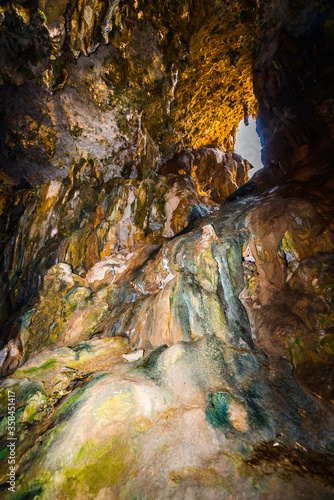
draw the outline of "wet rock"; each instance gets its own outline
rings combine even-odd
[[[153,253],[161,247],[158,245],[151,245],[142,245],[132,252],[128,250],[123,250],[112,256],[106,257],[97,262],[94,266],[90,268],[86,275],[86,280],[88,284],[94,291],[102,287],[113,283],[128,271],[132,271],[136,267],[140,267],[149,257]]]

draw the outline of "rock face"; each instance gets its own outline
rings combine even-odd
[[[201,190],[199,182],[190,176],[169,174],[162,176],[154,173],[146,180],[114,178],[103,184],[102,176],[93,161],[82,160],[72,167],[68,176],[64,179],[53,180],[24,194],[24,211],[14,235],[5,248],[5,267],[2,274],[1,324],[3,324],[9,316],[27,305],[35,296],[45,271],[55,262],[63,262],[71,265],[75,273],[87,275],[88,284],[94,289],[101,283],[110,281],[117,269],[131,268],[149,256],[150,251],[167,239],[174,236],[186,227],[190,229],[197,219],[218,209],[218,205]],[[242,172],[237,181],[247,176],[247,165],[240,159],[233,166]],[[197,155],[201,169],[206,160],[206,155],[199,151]],[[22,191],[16,195],[14,204],[22,203]],[[235,184],[230,183],[224,188],[230,193]],[[227,161],[224,168],[229,172]],[[222,168],[220,163],[216,168]]]
[[[329,58],[333,35],[332,5],[326,2],[106,1],[46,2],[8,2],[0,10],[1,103],[0,250],[1,254],[0,281],[0,487],[2,498],[109,499],[330,499],[334,497],[334,302],[334,249],[332,143],[333,136]],[[250,164],[232,151],[234,133],[242,116],[246,120],[258,107],[265,168],[249,180]],[[9,490],[8,473],[15,446],[15,492]]]
[[[172,173],[190,176],[195,181],[198,191],[204,195],[208,195],[212,200],[218,203],[222,203],[228,195],[236,190],[238,186],[242,186],[248,179],[248,170],[253,168],[248,161],[243,159],[238,155],[234,153],[225,153],[219,150],[211,148],[202,148],[198,150],[186,151],[180,153],[164,164],[160,170],[161,173]]]
[[[333,126],[332,122],[333,112],[333,99],[325,81],[333,81],[333,66],[330,62],[333,36],[330,32],[333,20],[326,21],[323,27],[323,37],[319,36],[318,26],[323,12],[319,11],[312,16],[305,15],[304,23],[300,24],[298,37],[292,36],[293,27],[288,28],[288,33],[281,35],[279,47],[271,63],[265,63],[256,69],[254,82],[261,104],[259,125],[262,130],[261,134],[264,147],[262,152],[264,164],[270,164],[271,173],[275,173],[276,179],[288,178],[304,180],[312,176],[327,177],[331,168],[331,160],[333,153]],[[307,43],[303,43],[306,33],[308,33]]]
[[[18,322],[18,337],[1,350],[4,369],[11,369],[11,377],[1,385],[5,413],[7,390],[17,393],[20,471],[16,489],[22,495],[33,482],[35,494],[43,498],[78,498],[115,497],[180,498],[194,492],[200,498],[246,491],[249,497],[295,498],[300,488],[308,492],[299,498],[310,498],[315,495],[331,498],[330,477],[334,394],[330,379],[333,352],[332,253],[334,246],[334,229],[330,216],[320,207],[298,199],[269,194],[231,203],[199,220],[192,230],[154,245],[142,238],[139,248],[127,232],[127,246],[113,256],[102,258],[80,277],[69,264],[58,263],[47,271],[37,300]],[[145,357],[131,362],[121,356],[145,348]],[[248,479],[265,473],[267,477],[256,487]],[[110,226],[115,230],[119,224],[114,218]],[[5,478],[7,464],[4,459],[2,470]],[[287,471],[291,476],[281,476],[279,471]]]

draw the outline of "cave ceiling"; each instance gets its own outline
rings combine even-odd
[[[282,30],[288,37],[298,25],[299,37],[312,32],[330,16],[330,2],[283,2],[195,0],[182,2],[168,1],[49,1],[2,2],[1,11],[0,63],[1,95],[1,162],[7,183],[16,185],[25,182],[33,185],[49,178],[66,175],[71,164],[84,155],[91,157],[99,163],[102,172],[110,176],[120,174],[125,162],[134,175],[145,177],[162,162],[183,149],[210,146],[232,151],[236,132],[241,119],[258,113],[258,98],[265,107],[263,114],[266,121],[268,95],[261,95],[265,89],[260,78],[277,79],[277,75],[266,75],[260,71],[256,88],[258,96],[254,96],[253,79],[254,67],[266,70],[265,65],[274,56]],[[288,103],[276,112],[276,119],[289,120],[293,115]]]

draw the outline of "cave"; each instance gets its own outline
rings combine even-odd
[[[334,498],[334,227],[333,216],[334,188],[334,5],[329,0],[4,0],[0,4],[0,496],[5,499],[194,500],[308,500]],[[244,158],[237,151],[239,124],[256,128],[260,147],[251,139]],[[254,169],[251,149],[261,150],[261,163]]]

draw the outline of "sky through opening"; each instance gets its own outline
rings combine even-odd
[[[245,126],[243,119],[239,124],[239,128],[236,135],[235,152],[241,156],[246,159],[252,164],[254,168],[249,171],[249,177],[253,176],[255,172],[256,172],[263,167],[261,160],[261,148],[260,139],[256,131],[256,121],[250,117],[249,120],[249,125]]]

